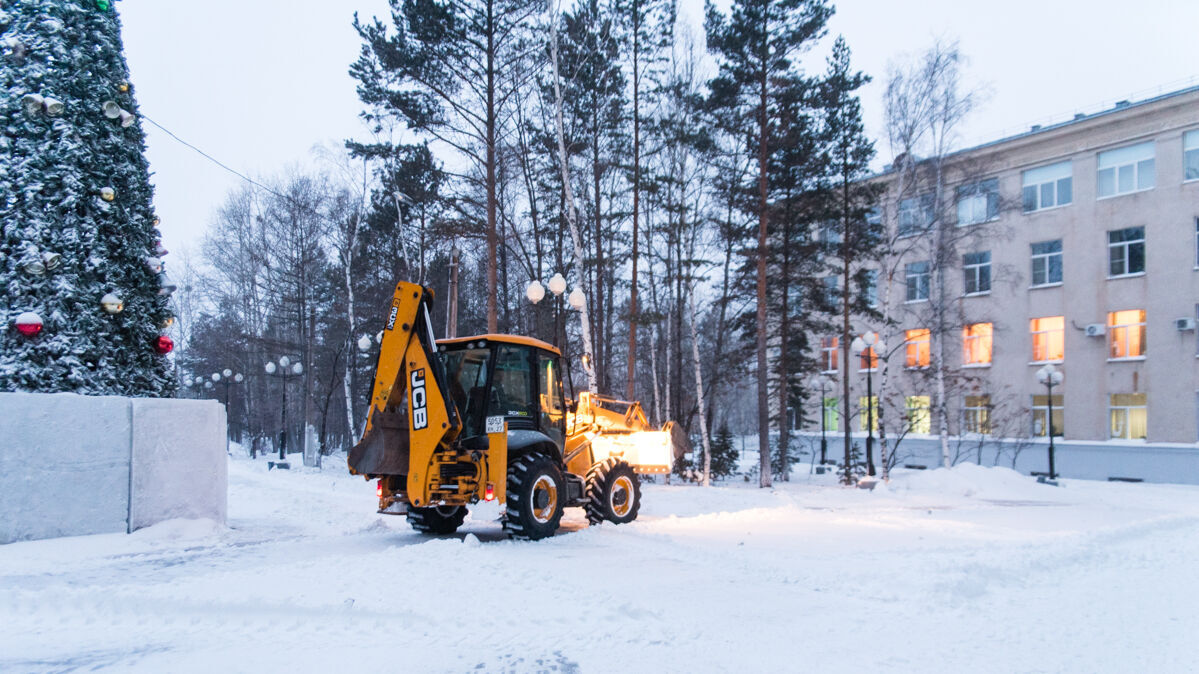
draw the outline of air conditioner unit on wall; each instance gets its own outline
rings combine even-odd
[[[1180,331],[1190,331],[1196,329],[1196,318],[1183,317],[1175,319],[1174,324],[1176,329]]]
[[[1105,335],[1105,328],[1104,324],[1098,323],[1086,325],[1084,331],[1086,336],[1091,337],[1099,337]]]

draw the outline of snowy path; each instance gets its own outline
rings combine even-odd
[[[1188,646],[1199,626],[1199,590],[1193,560],[1199,559],[1199,488],[1069,481],[1064,489],[1038,485],[1009,471],[962,466],[953,471],[907,472],[876,492],[845,490],[808,476],[776,490],[649,486],[642,518],[631,526],[587,528],[580,512],[569,512],[564,534],[535,544],[502,540],[497,523],[473,516],[459,536],[429,540],[411,533],[403,519],[375,515],[373,486],[337,469],[267,473],[265,463],[238,459],[230,465],[230,529],[203,522],[170,522],[135,533],[20,543],[0,547],[0,671],[413,671],[856,671],[880,667],[895,672],[1193,672]]]

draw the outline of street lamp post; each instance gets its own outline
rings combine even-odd
[[[302,375],[303,371],[302,364],[298,362],[292,363],[288,356],[281,356],[277,366],[275,362],[269,362],[265,364],[264,368],[267,375],[280,377],[282,381],[282,406],[279,457],[280,461],[286,461],[287,429],[287,385],[290,379]]]
[[[1049,438],[1048,455],[1049,479],[1056,479],[1055,462],[1054,432],[1052,416],[1053,412],[1052,395],[1053,387],[1061,384],[1063,380],[1063,373],[1056,368],[1053,364],[1049,363],[1038,369],[1036,375],[1039,382],[1047,386],[1047,409],[1046,424]]]
[[[821,445],[821,455],[820,462],[824,466],[827,462],[827,450],[826,421],[827,411],[825,405],[825,396],[826,388],[830,381],[827,376],[822,374],[811,377],[810,383],[813,388],[819,388],[820,392]]]
[[[874,332],[868,332],[862,335],[855,337],[851,345],[853,352],[860,357],[865,351],[869,351],[866,370],[867,392],[867,427],[868,433],[866,445],[867,474],[873,477],[876,473],[873,458],[873,448],[874,402],[872,388],[872,373],[881,353],[885,353],[886,346]]]
[[[231,369],[226,368],[221,373],[213,373],[211,376],[211,384],[224,383],[225,391],[225,398],[224,402],[226,409],[228,423],[228,412],[231,407],[231,386],[235,383],[241,383],[244,379],[243,375],[239,373],[235,374]],[[231,430],[227,427],[226,447],[228,455],[230,449],[230,436]]]

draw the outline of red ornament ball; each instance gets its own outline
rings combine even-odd
[[[154,349],[158,354],[163,355],[170,353],[173,349],[174,346],[173,341],[169,336],[161,335],[154,342]]]
[[[20,314],[15,321],[15,328],[24,336],[30,338],[34,337],[42,330],[43,324],[42,320],[38,314],[26,311]]]

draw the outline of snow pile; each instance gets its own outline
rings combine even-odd
[[[920,493],[962,497],[1013,500],[1057,500],[1061,493],[1061,488],[1039,483],[1033,478],[1005,467],[986,467],[971,463],[963,463],[950,468],[939,468],[932,470],[896,470],[888,484],[881,484],[876,489],[897,494],[915,495]]]
[[[1193,657],[1181,647],[1199,628],[1199,585],[1193,582],[1193,560],[1199,556],[1199,487],[1070,481],[1064,489],[1046,486],[1007,470],[960,466],[950,470],[898,471],[891,484],[872,491],[839,487],[820,476],[801,475],[766,491],[735,481],[724,487],[645,485],[642,517],[631,525],[588,527],[581,511],[569,511],[559,536],[533,543],[506,540],[491,507],[475,509],[457,535],[429,539],[413,533],[402,518],[378,515],[373,483],[345,474],[334,458],[323,470],[266,471],[266,461],[237,458],[230,462],[229,528],[205,520],[174,520],[137,532],[0,545],[0,671],[343,671],[389,661],[405,671],[798,671],[835,672],[1190,671]]]

